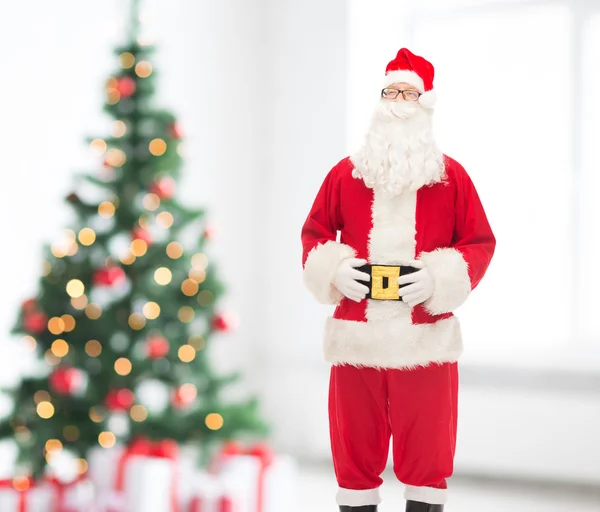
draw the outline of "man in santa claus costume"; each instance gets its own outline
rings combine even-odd
[[[459,322],[453,311],[463,304],[483,277],[493,256],[496,242],[473,182],[461,164],[439,151],[432,134],[432,114],[435,101],[434,68],[428,61],[403,48],[387,66],[382,93],[363,146],[357,153],[340,161],[326,176],[302,229],[303,273],[307,287],[321,303],[337,305],[332,317],[326,321],[324,351],[326,360],[331,364],[329,410],[332,455],[338,484],[337,502],[342,512],[375,512],[380,501],[380,489],[391,437],[395,477],[404,484],[408,512],[442,512],[447,496],[447,478],[452,475],[457,425],[457,361],[463,349]]]

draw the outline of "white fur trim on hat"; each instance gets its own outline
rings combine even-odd
[[[395,70],[397,71],[392,71],[386,74],[383,87],[386,87],[394,83],[403,82],[407,83],[417,88],[419,92],[423,93],[425,88],[424,83],[421,77],[416,73],[412,71],[408,70]]]
[[[423,93],[419,98],[419,103],[425,108],[432,109],[436,103],[437,99],[437,95],[435,90],[431,90]]]

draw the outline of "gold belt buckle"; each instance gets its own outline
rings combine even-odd
[[[400,266],[383,266],[373,265],[371,268],[371,298],[379,300],[400,300],[399,291],[398,279],[400,275]]]

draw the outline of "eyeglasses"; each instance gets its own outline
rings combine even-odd
[[[400,93],[402,95],[404,100],[409,101],[418,101],[419,97],[420,97],[421,93],[415,90],[400,90],[392,88],[384,88],[381,92],[381,97],[385,99],[396,99]]]

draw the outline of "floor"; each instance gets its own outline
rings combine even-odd
[[[532,485],[512,485],[479,480],[461,478],[455,476],[449,483],[450,490],[449,501],[445,508],[445,512],[555,512],[600,511],[600,490],[586,488],[580,489],[558,488],[554,486]],[[300,466],[299,494],[295,500],[296,506],[290,507],[289,512],[333,512],[338,510],[335,501],[336,482],[329,467]],[[386,473],[383,478],[385,482],[381,490],[383,502],[379,508],[379,512],[404,512],[403,486],[396,481],[391,473]]]

